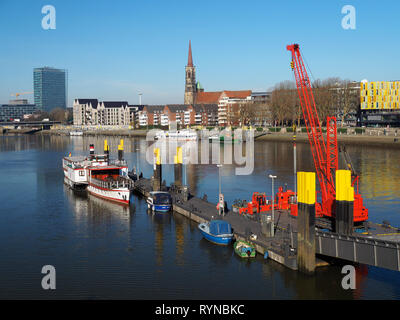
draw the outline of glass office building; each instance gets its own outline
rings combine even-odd
[[[35,68],[33,72],[34,90],[34,100],[36,107],[40,110],[48,112],[55,108],[67,108],[67,74],[66,70],[62,69],[58,69],[47,67],[41,68]]]

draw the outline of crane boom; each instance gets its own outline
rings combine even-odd
[[[19,93],[11,94],[11,96],[16,96],[14,97],[18,98],[18,96],[27,94],[31,94],[34,92],[21,92]]]

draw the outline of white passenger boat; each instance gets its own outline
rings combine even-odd
[[[119,156],[118,160],[110,161],[107,142],[105,140],[105,154],[99,155],[94,155],[94,146],[90,145],[90,157],[74,156],[63,157],[64,182],[73,189],[78,190],[85,190],[94,195],[109,200],[128,204],[130,200],[130,190],[133,186],[133,180],[128,177],[128,167],[126,161],[122,159],[122,151],[119,147]],[[123,144],[122,139],[120,144]]]
[[[81,131],[70,131],[69,135],[72,136],[83,136],[83,132]]]
[[[158,140],[171,140],[188,141],[198,140],[197,132],[193,130],[187,129],[182,129],[184,130],[170,131],[160,131],[155,135],[155,139]]]

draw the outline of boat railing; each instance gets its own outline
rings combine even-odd
[[[115,159],[117,160],[112,160],[108,163],[111,165],[122,166],[127,166],[127,162],[124,160],[119,160]]]
[[[110,181],[103,180],[92,177],[90,179],[90,183],[93,184],[98,187],[106,189],[113,189],[126,188],[130,189],[134,187],[134,183],[131,179],[123,178],[125,177],[120,177],[116,180]]]

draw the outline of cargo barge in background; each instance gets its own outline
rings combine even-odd
[[[126,162],[123,158],[123,139],[118,147],[118,160],[109,160],[109,147],[105,139],[104,146],[104,154],[98,155],[94,155],[94,146],[90,144],[90,152],[89,157],[79,156],[69,156],[63,158],[64,182],[74,190],[82,191],[87,190],[89,193],[104,199],[126,204],[130,203],[130,191],[133,187],[133,180],[128,177],[128,167]]]

